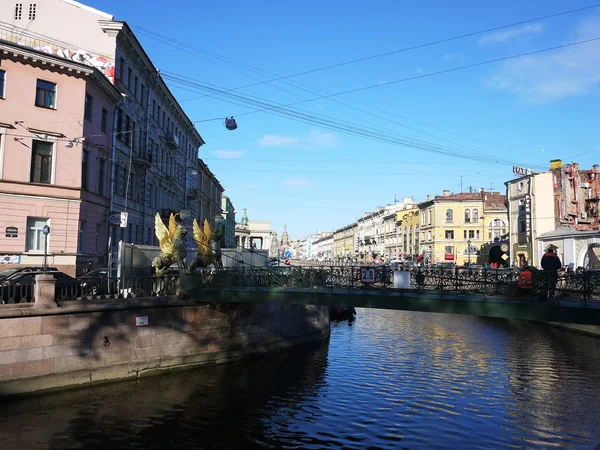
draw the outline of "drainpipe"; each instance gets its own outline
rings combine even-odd
[[[111,162],[110,179],[109,202],[109,215],[113,211],[114,203],[114,198],[116,163],[116,143],[117,115],[117,111],[123,104],[127,96],[122,93],[122,98],[115,105],[113,113],[113,130],[111,148]],[[112,267],[113,263],[112,258],[113,253],[112,251],[112,247],[113,225],[108,222],[107,245],[108,252],[107,257],[109,273],[109,279],[112,275]]]

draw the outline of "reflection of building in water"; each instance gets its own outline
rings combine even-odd
[[[244,207],[242,217],[239,223],[236,224],[235,229],[235,238],[236,246],[238,247],[250,249],[260,249],[269,250],[271,247],[271,238],[272,240],[271,226],[269,221],[249,221],[247,213],[247,209]]]

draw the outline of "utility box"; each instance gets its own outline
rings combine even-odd
[[[409,271],[394,271],[394,288],[403,289],[411,289],[410,273]]]

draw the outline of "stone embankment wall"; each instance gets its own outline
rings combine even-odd
[[[328,308],[321,306],[261,304],[221,304],[197,305],[170,298],[122,300],[117,304],[63,302],[61,307],[50,309],[37,308],[31,304],[0,307],[0,396],[24,393],[138,377],[195,367],[199,365],[224,362],[289,346],[302,342],[325,338],[329,333]]]

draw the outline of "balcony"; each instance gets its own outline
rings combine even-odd
[[[175,150],[179,148],[179,140],[178,136],[177,136],[172,133],[165,133],[165,134],[161,136],[161,140],[165,143],[166,147],[172,150]]]
[[[152,163],[152,155],[151,153],[143,152],[138,152],[133,155],[132,159],[132,163],[135,165],[142,167],[151,167]]]

